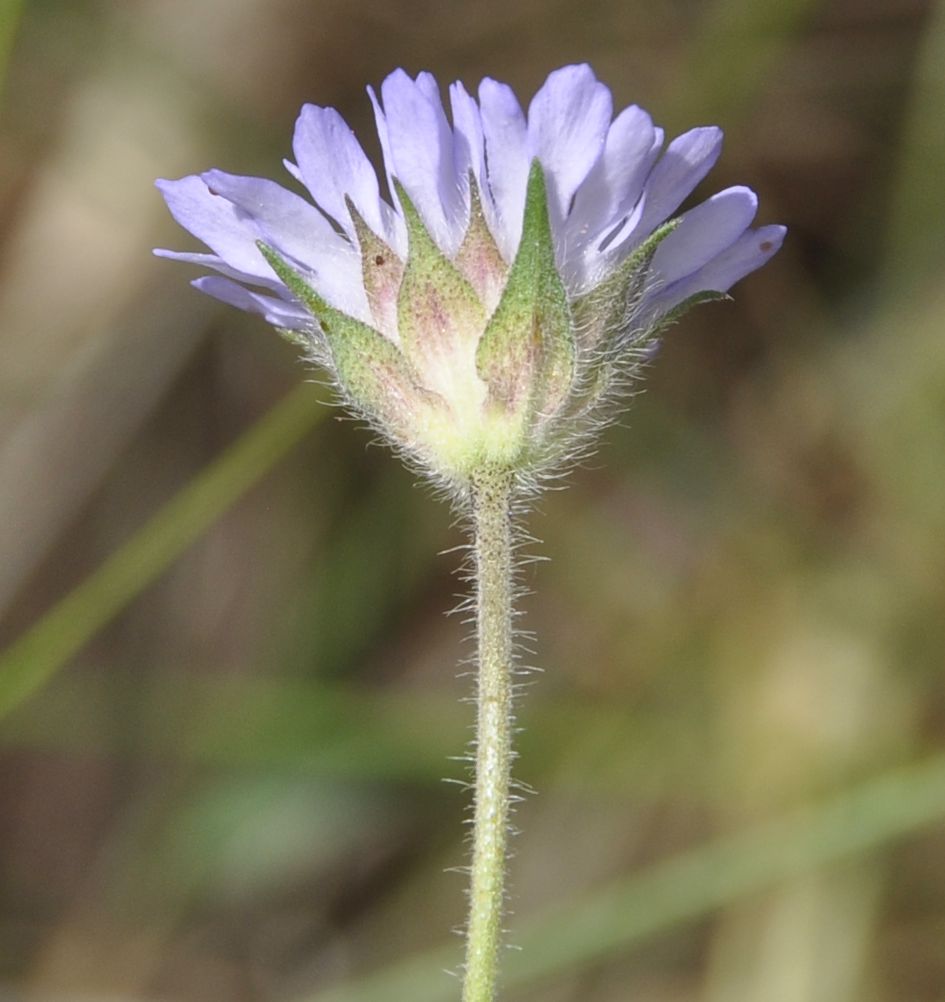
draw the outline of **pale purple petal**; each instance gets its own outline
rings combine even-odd
[[[351,239],[355,241],[355,229],[346,204],[345,195],[350,198],[358,212],[375,233],[391,245],[398,242],[394,212],[381,200],[376,173],[351,129],[336,110],[308,104],[303,107],[296,124],[293,146],[301,179],[319,206],[345,229]]]
[[[220,197],[233,204],[246,225],[256,226],[273,239],[277,239],[284,250],[306,264],[315,264],[313,258],[325,249],[332,251],[352,248],[336,231],[322,213],[303,198],[271,180],[231,174],[218,170],[211,170],[202,174],[201,178],[211,195]]]
[[[689,131],[673,140],[651,171],[644,189],[645,207],[637,227],[637,234],[646,235],[672,216],[678,207],[712,168],[720,155],[723,137],[721,130],[716,127],[701,127]]]
[[[370,312],[362,283],[360,258],[355,247],[339,235],[319,211],[299,196],[266,179],[238,176],[213,169],[201,176],[210,191],[233,204],[243,219],[244,228],[252,233],[252,238],[262,240],[303,268],[316,291],[335,307],[366,322],[370,321]]]
[[[722,134],[717,127],[702,127],[690,131],[672,141],[664,154],[651,171],[640,199],[634,211],[604,243],[605,256],[612,266],[634,249],[660,225],[669,219],[682,202],[705,176],[717,160],[721,150]]]
[[[236,281],[265,286],[271,289],[280,290],[285,287],[275,275],[268,279],[243,272],[229,266],[218,255],[195,252],[180,252],[164,249],[155,249],[153,252],[155,256],[184,263],[194,264],[211,269]]]
[[[609,129],[602,154],[576,193],[572,210],[567,221],[568,233],[589,243],[633,208],[640,196],[647,176],[658,155],[663,139],[662,130],[655,128],[649,115],[637,106],[630,106],[619,114]]]
[[[450,86],[451,109],[454,127],[455,160],[457,176],[465,176],[471,170],[477,184],[483,209],[490,232],[497,228],[495,203],[488,182],[486,162],[485,137],[480,109],[474,98],[468,93],[459,81]]]
[[[639,199],[646,179],[662,147],[664,131],[653,126],[650,116],[640,108],[632,106],[620,113],[610,127],[602,154],[578,190],[558,248],[558,258],[567,286],[581,292],[594,281],[595,273],[611,266],[606,258],[600,262],[600,245],[604,243],[618,221],[622,220],[625,231],[630,232],[642,216],[643,206]]]
[[[300,306],[284,300],[255,292],[225,278],[212,276],[207,276],[194,280],[191,284],[201,291],[223,302],[243,310],[261,315],[272,325],[292,330],[309,331],[314,328],[313,318]]]
[[[654,275],[661,284],[668,285],[698,270],[735,242],[746,230],[756,214],[758,201],[755,193],[746,187],[736,186],[720,192],[684,214],[677,228],[661,242],[653,258],[652,267]]]
[[[266,282],[274,281],[276,277],[255,244],[257,236],[252,227],[246,225],[245,216],[227,199],[213,195],[199,176],[192,175],[176,180],[159,179],[156,184],[163,196],[174,219],[184,228],[204,243],[229,266],[240,272]]]
[[[421,71],[415,79],[415,84],[417,88],[432,105],[442,108],[442,100],[439,87],[435,77],[429,71]]]
[[[415,82],[401,69],[386,77],[381,89],[390,159],[388,167],[410,196],[435,241],[447,255],[454,254],[462,241],[465,210],[462,187],[456,176],[452,133],[433,79],[429,74],[421,74]]]
[[[528,132],[531,150],[540,160],[543,166],[549,191],[549,209],[553,223],[562,221],[567,217],[573,196],[602,153],[612,114],[612,100],[609,88],[597,81],[589,66],[584,64],[562,68],[551,73],[530,104],[528,114]]]
[[[481,83],[478,91],[484,136],[488,185],[496,210],[495,228],[492,233],[505,261],[512,262],[521,236],[527,182],[530,164],[526,121],[520,105],[510,87],[486,77]]]
[[[768,225],[746,232],[729,247],[697,271],[674,283],[656,291],[647,304],[648,310],[656,314],[665,313],[691,296],[704,291],[726,292],[737,282],[766,263],[781,247],[786,231],[786,227],[779,225]]]
[[[368,86],[367,90],[373,109],[375,120],[375,124],[381,148],[387,188],[392,203],[397,209],[398,219],[402,220],[402,210],[393,181],[393,157],[387,120],[378,97],[373,87]],[[397,246],[393,248],[403,257],[406,253],[406,238],[404,237],[403,246]]]
[[[454,133],[454,168],[457,177],[465,176],[470,170],[481,185],[485,172],[485,153],[482,123],[478,105],[462,84],[457,81],[450,85],[449,91]]]

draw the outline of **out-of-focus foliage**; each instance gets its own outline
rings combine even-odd
[[[0,3],[0,797],[0,996],[18,999],[435,1002],[459,991],[441,969],[459,964],[463,878],[443,872],[462,863],[466,792],[439,780],[462,780],[472,717],[455,664],[471,652],[455,607],[463,528],[355,425],[334,420],[293,355],[265,326],[190,291],[184,268],[150,258],[152,245],[183,246],[151,182],[210,167],[273,176],[303,101],[338,106],[371,148],[370,109],[362,89],[397,65],[475,84],[485,74],[510,81],[525,99],[556,64],[588,59],[622,105],[638,101],[670,132],[713,121],[728,137],[712,188],[748,182],[761,194],[762,222],[787,222],[791,233],[778,259],[736,289],[735,303],[702,307],[674,330],[622,426],[610,432],[599,456],[531,514],[532,551],[552,559],[528,568],[527,621],[543,671],[522,694],[519,779],[541,791],[519,804],[510,924],[524,951],[508,956],[508,1001],[541,1002],[940,1002],[945,996],[945,475],[945,189],[945,8],[928,0],[658,0],[648,3],[265,0],[30,0]]]

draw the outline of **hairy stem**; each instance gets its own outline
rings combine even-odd
[[[510,506],[512,479],[506,471],[484,470],[474,480],[474,512],[478,663],[476,760],[473,843],[463,1002],[494,1002],[499,950],[501,939],[509,807],[512,717],[512,621],[513,565]]]

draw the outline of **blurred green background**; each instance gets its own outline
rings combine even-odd
[[[520,1002],[945,1002],[945,233],[945,6],[924,0],[601,0],[413,0],[0,0],[0,997],[5,1001],[435,1002],[456,998],[464,883],[466,796],[462,761],[474,715],[455,665],[472,651],[455,607],[461,534],[449,512],[357,427],[323,405],[326,394],[263,322],[218,305],[188,288],[189,269],[151,258],[151,246],[192,247],[170,220],[151,182],[211,167],[277,177],[303,101],[337,106],[376,155],[366,86],[399,65],[475,85],[485,74],[509,81],[526,101],[555,65],[588,59],[622,106],[640,102],[671,135],[697,124],[722,124],[727,148],[702,193],[745,182],[761,194],[761,222],[786,222],[790,236],[774,263],[674,329],[622,424],[608,431],[599,454],[531,513],[532,551],[551,559],[529,567],[526,613],[541,668],[521,703],[519,780],[538,791],[518,805],[512,892],[505,1000]]]

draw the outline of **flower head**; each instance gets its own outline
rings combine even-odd
[[[725,189],[677,217],[673,215],[718,159],[722,136],[717,127],[696,128],[668,143],[645,111],[633,105],[613,118],[612,95],[585,64],[553,71],[524,112],[508,85],[486,78],[473,98],[458,81],[449,87],[449,117],[433,76],[394,71],[371,97],[383,155],[383,184],[348,125],[334,109],[305,105],[297,122],[289,171],[311,196],[311,202],[274,182],[215,171],[158,184],[175,219],[210,248],[211,254],[156,251],[160,255],[201,265],[217,273],[194,281],[197,289],[262,317],[309,348],[310,355],[332,373],[347,403],[436,477],[462,490],[482,464],[533,474],[550,465],[567,450],[671,321],[696,301],[718,297],[777,252],[785,232],[782,226],[751,227],[758,201],[750,188]]]

